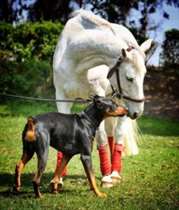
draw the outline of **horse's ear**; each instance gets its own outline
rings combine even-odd
[[[158,46],[158,43],[153,41],[152,42],[150,48],[145,52],[146,56],[145,61],[146,64],[148,61],[155,52]]]
[[[152,47],[153,41],[152,39],[149,39],[145,41],[141,44],[140,49],[145,53],[147,53],[150,49]]]

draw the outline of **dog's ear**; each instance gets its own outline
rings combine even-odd
[[[101,101],[101,99],[100,101],[101,97],[97,95],[94,95],[93,97],[93,101],[95,104]]]
[[[99,100],[97,99],[102,98],[98,95],[94,95],[93,98],[94,101]]]
[[[93,100],[95,104],[98,109],[104,109],[104,103],[102,101],[102,97],[101,97],[97,95],[95,95]]]

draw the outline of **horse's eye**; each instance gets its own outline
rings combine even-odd
[[[129,82],[133,82],[134,80],[134,78],[132,77],[126,77]]]

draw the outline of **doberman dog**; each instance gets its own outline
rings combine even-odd
[[[51,184],[52,192],[58,192],[58,186],[61,175],[68,162],[74,155],[79,154],[81,155],[81,160],[92,190],[94,191],[96,195],[102,197],[106,197],[105,193],[99,191],[96,184],[95,177],[92,170],[92,162],[91,158],[92,146],[93,140],[97,129],[100,123],[104,118],[112,116],[122,116],[127,114],[127,110],[123,106],[118,106],[115,102],[110,99],[98,96],[94,96],[92,103],[89,104],[86,109],[78,114],[66,114],[54,112],[47,113],[35,116],[36,117],[29,117],[22,134],[23,148],[23,152],[20,162],[16,165],[15,174],[15,182],[14,191],[19,192],[21,184],[21,174],[23,169],[25,165],[32,157],[35,152],[37,154],[38,162],[38,167],[37,172],[33,180],[33,186],[36,197],[41,197],[41,194],[39,188],[41,177],[45,169],[48,156],[49,145],[59,151],[62,151],[64,155],[63,157],[62,164],[56,168],[53,179],[51,180]]]

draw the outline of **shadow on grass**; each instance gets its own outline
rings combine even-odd
[[[4,190],[0,190],[0,197],[7,197],[16,196],[26,198],[30,197],[34,197],[33,187],[32,184],[33,174],[29,173],[26,173],[22,174],[21,180],[22,182],[22,188],[20,192],[19,193],[13,192],[13,189],[15,178],[14,174],[5,173],[1,173],[0,176],[0,188]],[[87,179],[85,176],[81,175],[68,175],[68,176],[64,178],[64,183],[68,181],[68,185],[74,185],[74,187],[77,186],[81,185],[82,186],[86,186],[87,184]],[[50,181],[53,176],[53,173],[44,173],[41,182],[41,192],[47,194],[49,193],[50,195],[50,186],[49,188]],[[62,190],[59,192],[64,193],[68,192],[66,193],[74,194],[73,189],[69,189],[64,186]],[[85,189],[86,192],[86,190],[88,191],[90,189]]]

